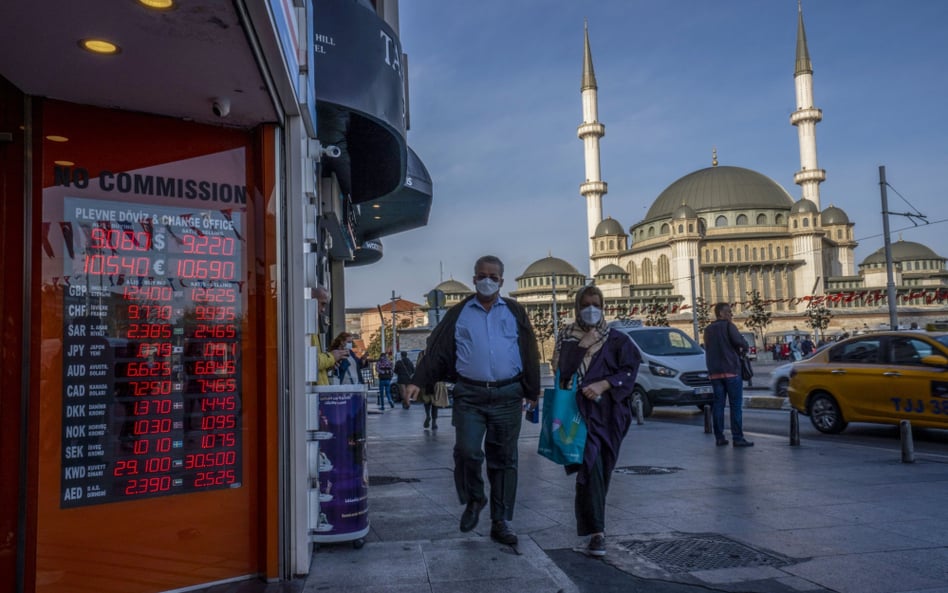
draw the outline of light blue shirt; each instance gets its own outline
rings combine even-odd
[[[502,298],[498,298],[487,312],[476,298],[471,299],[461,311],[455,327],[455,337],[457,353],[456,370],[460,376],[477,381],[500,381],[509,379],[520,374],[523,368],[520,352],[516,319]]]

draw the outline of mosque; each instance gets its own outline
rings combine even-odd
[[[526,306],[537,321],[571,315],[574,291],[591,280],[604,291],[607,318],[626,317],[644,319],[649,308],[660,307],[666,311],[669,324],[691,332],[697,298],[709,304],[724,301],[735,304],[735,322],[743,329],[748,313],[749,293],[756,292],[772,315],[769,330],[775,333],[807,328],[805,311],[810,303],[827,307],[833,315],[828,333],[839,335],[889,327],[885,254],[882,247],[857,264],[854,257],[854,224],[839,206],[821,206],[820,185],[827,175],[817,162],[816,126],[824,115],[814,104],[813,75],[801,7],[798,13],[794,80],[796,107],[788,122],[798,129],[800,167],[793,177],[802,194],[798,200],[770,177],[747,168],[719,165],[713,152],[711,166],[685,175],[668,186],[652,203],[644,218],[627,228],[615,218],[602,216],[602,201],[609,187],[601,177],[599,141],[606,129],[598,119],[598,91],[587,27],[585,32],[581,90],[583,120],[576,131],[584,146],[585,180],[578,188],[586,203],[589,250],[588,273],[551,254],[532,263],[520,274],[510,295]],[[899,239],[891,244],[899,326],[909,327],[947,318],[948,274],[944,258],[926,246]],[[452,279],[434,287],[445,294],[447,307],[473,291],[467,285]]]

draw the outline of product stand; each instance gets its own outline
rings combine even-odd
[[[310,542],[321,543],[352,541],[354,547],[361,548],[369,531],[368,512],[368,475],[366,453],[367,386],[363,384],[314,386],[307,395],[307,457],[310,481],[309,502],[309,526]]]

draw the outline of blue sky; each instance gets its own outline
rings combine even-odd
[[[409,59],[411,123],[409,143],[427,165],[435,186],[429,226],[383,238],[385,255],[378,264],[346,269],[346,307],[370,307],[387,301],[393,292],[416,303],[443,278],[471,283],[473,261],[485,252],[497,255],[506,263],[504,294],[516,287],[515,280],[529,264],[552,253],[588,273],[585,199],[577,191],[585,177],[582,144],[575,132],[582,119],[580,87],[584,17],[588,22],[599,95],[599,119],[607,129],[601,144],[603,180],[609,184],[602,215],[616,218],[626,229],[643,218],[655,198],[678,178],[711,165],[712,147],[716,147],[719,163],[755,170],[774,179],[797,200],[801,193],[792,176],[800,167],[797,131],[788,121],[795,104],[793,76],[797,19],[797,0],[482,0],[464,3],[439,0],[401,0],[400,9],[401,41]],[[855,224],[857,263],[883,245],[879,166],[886,166],[890,212],[922,211],[932,224],[917,228],[905,217],[890,218],[893,238],[923,243],[947,258],[948,86],[948,3],[943,0],[804,0],[803,11],[814,76],[814,101],[825,117],[816,127],[819,166],[828,173],[820,189],[822,207],[839,206]]]

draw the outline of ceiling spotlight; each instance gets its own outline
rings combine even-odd
[[[172,8],[174,4],[173,0],[137,0],[140,4],[148,8],[158,10],[166,10]]]
[[[108,55],[113,55],[120,52],[120,48],[115,44],[102,39],[84,39],[79,41],[80,47],[93,53]]]
[[[59,135],[47,135],[45,138],[50,141],[60,143],[68,142],[69,139],[67,137]]]

